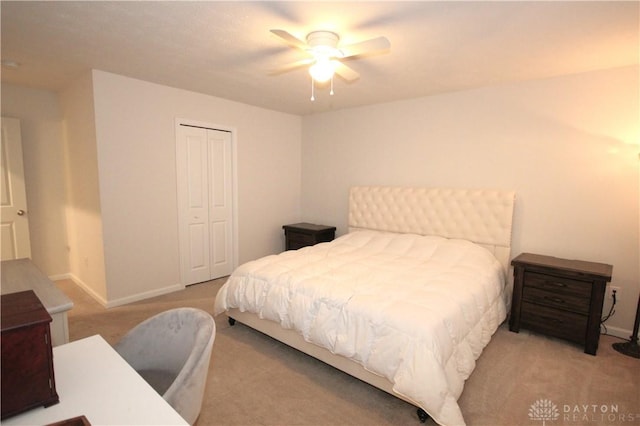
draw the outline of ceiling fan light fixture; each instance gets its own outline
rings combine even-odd
[[[327,58],[319,58],[309,69],[309,73],[315,82],[324,83],[328,81],[333,77],[335,70],[336,65],[331,59]]]

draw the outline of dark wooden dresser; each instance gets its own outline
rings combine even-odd
[[[319,243],[332,241],[335,237],[336,227],[306,223],[299,223],[295,224],[285,225],[283,227],[285,234],[285,242],[286,250],[295,250],[307,246],[315,245]]]
[[[514,271],[514,288],[509,326],[511,331],[518,333],[521,327],[537,332],[571,341],[583,345],[585,353],[595,355],[598,347],[601,319],[606,285],[611,279],[613,266],[605,264],[575,260],[570,260],[528,253],[523,253],[511,261]]]
[[[3,419],[38,406],[49,406],[59,401],[55,386],[50,329],[49,325],[52,319],[34,292],[31,290],[2,295],[1,300],[1,419]]]

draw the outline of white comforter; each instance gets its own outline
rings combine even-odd
[[[457,402],[465,382],[475,367],[475,361],[507,314],[503,297],[504,279],[500,264],[489,251],[468,241],[369,231],[358,231],[343,236],[331,242],[262,258],[245,264],[236,269],[215,299],[215,315],[233,307],[255,313],[262,318],[278,322],[285,328],[296,329],[308,341],[360,363],[368,370],[385,377],[393,384],[394,391],[420,406],[440,425],[465,424]]]

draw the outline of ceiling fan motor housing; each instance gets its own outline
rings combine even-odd
[[[306,38],[308,44],[312,50],[321,50],[326,48],[328,50],[335,50],[337,46],[339,39],[338,34],[328,31],[315,31],[308,34]]]

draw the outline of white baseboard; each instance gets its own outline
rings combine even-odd
[[[625,329],[617,327],[609,326],[607,326],[606,331],[607,329],[607,334],[622,338],[622,339],[629,340],[631,336],[632,332],[632,330]]]
[[[119,299],[108,301],[106,300],[80,279],[71,273],[50,276],[49,278],[53,281],[65,279],[69,279],[71,280],[85,291],[95,300],[107,309],[135,302],[181,290],[185,288],[182,284],[176,284],[166,287],[132,295]]]
[[[150,298],[174,292],[185,288],[182,284],[175,284],[170,286],[141,293],[136,294],[107,302],[105,307],[110,308],[123,305]]]
[[[108,307],[107,304],[108,303],[102,296],[97,293],[93,289],[72,273],[66,273],[68,274],[63,274],[50,277],[51,280],[69,279],[73,281],[77,285],[90,295],[93,299],[99,303],[104,307]]]
[[[67,273],[65,274],[51,275],[47,277],[52,281],[55,281],[67,279],[73,279],[70,273]]]

